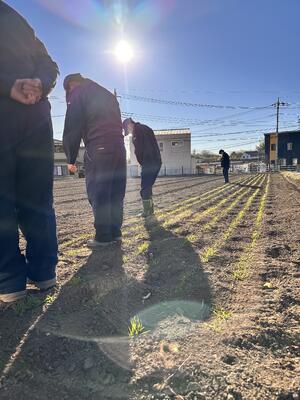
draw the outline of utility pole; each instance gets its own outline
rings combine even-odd
[[[276,132],[278,135],[279,129],[279,118],[280,106],[287,106],[288,104],[289,103],[281,102],[280,101],[279,97],[277,101],[277,102],[271,105],[275,106],[277,111],[276,116]]]
[[[277,102],[272,105],[275,107],[276,107],[276,135],[277,139],[276,148],[276,165],[278,165],[278,154],[279,136],[279,120],[280,106],[286,106],[289,104],[280,101],[279,97],[278,96]]]

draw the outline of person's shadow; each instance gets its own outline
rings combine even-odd
[[[149,291],[149,299],[145,301],[144,309],[139,311],[139,315],[145,326],[145,328],[151,330],[159,328],[159,336],[165,336],[169,338],[185,335],[191,326],[189,322],[206,320],[209,316],[211,307],[211,292],[207,276],[204,272],[199,257],[188,240],[184,237],[176,236],[170,231],[163,228],[154,216],[145,220],[145,227],[149,235],[150,244],[148,250],[148,270],[144,279],[144,285]]]
[[[7,377],[14,384],[8,386],[3,396],[3,400],[22,399],[42,400],[48,398],[56,399],[91,400],[129,400],[135,391],[135,386],[130,384],[133,366],[131,360],[130,339],[128,329],[133,318],[138,316],[142,322],[144,330],[148,330],[149,338],[183,339],[193,328],[193,321],[202,321],[209,317],[211,302],[211,294],[207,277],[203,271],[199,257],[187,239],[175,235],[161,227],[154,217],[145,221],[145,226],[149,236],[149,246],[147,254],[148,268],[142,280],[135,279],[131,274],[130,268],[136,269],[135,260],[131,260],[124,271],[124,258],[121,246],[116,244],[93,252],[70,281],[63,286],[58,296],[34,328]]]
[[[8,385],[3,400],[16,398],[23,399],[41,400],[51,398],[55,400],[67,399],[82,400],[80,399],[125,400],[130,398],[130,385],[128,385],[132,372],[129,349],[128,322],[130,318],[127,301],[129,281],[123,267],[123,252],[119,243],[93,252],[71,280],[62,287],[59,295],[35,327],[8,375],[6,382],[15,381],[13,386]],[[24,379],[18,381],[16,377],[24,374]]]

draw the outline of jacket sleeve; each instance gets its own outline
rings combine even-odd
[[[15,76],[7,74],[0,74],[0,94],[1,96],[10,97],[10,95],[11,89],[14,84],[15,80],[19,78]]]
[[[81,100],[77,88],[76,92],[71,95],[68,102],[63,135],[63,145],[64,149],[67,159],[68,164],[75,164],[83,134],[84,126],[84,114]]]
[[[135,153],[137,160],[141,166],[142,164],[143,166],[143,158],[144,144],[143,135],[145,135],[141,132],[139,132],[135,137],[134,139]]]
[[[46,97],[54,87],[56,83],[57,75],[59,74],[59,70],[57,64],[52,60],[43,44],[39,39],[35,37],[35,42],[34,40],[35,47],[34,56],[35,66],[36,64],[35,74],[34,78],[38,78],[41,80],[43,89],[43,95]]]

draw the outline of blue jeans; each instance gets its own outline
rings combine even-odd
[[[50,106],[47,99],[33,106],[25,106],[8,99],[1,98],[0,103],[0,158],[1,162],[0,175],[0,293],[4,294],[24,290],[27,278],[36,281],[41,281],[54,278],[57,261],[57,246],[55,214],[53,208],[53,135],[50,114]],[[22,254],[19,247],[19,228],[26,239],[26,253]]]
[[[95,143],[88,145],[85,155],[85,167],[86,185],[88,198],[93,210],[94,218],[94,226],[96,231],[95,240],[102,242],[108,242],[121,235],[121,228],[123,221],[123,205],[126,188],[126,153],[123,141],[116,143],[112,143],[108,145],[103,145]]]

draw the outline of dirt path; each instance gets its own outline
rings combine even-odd
[[[64,189],[64,181],[56,182],[56,204],[60,244],[59,287],[46,295],[35,294],[24,304],[1,311],[0,400],[51,399],[94,400],[207,399],[296,400],[300,398],[299,369],[299,311],[300,223],[299,192],[282,175],[259,175],[236,177],[231,185],[223,185],[221,178],[209,177],[159,180],[155,192],[155,201],[158,207],[155,218],[145,223],[137,214],[140,207],[137,180],[129,181],[127,197],[123,244],[92,253],[84,246],[91,233],[92,216],[84,194],[84,182],[68,181],[70,188]],[[145,333],[129,339],[128,328],[136,315]]]

